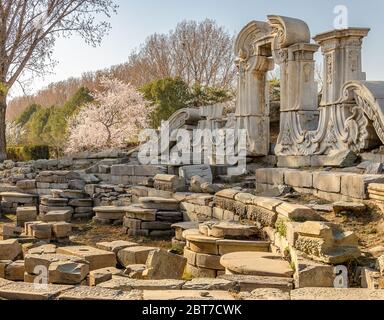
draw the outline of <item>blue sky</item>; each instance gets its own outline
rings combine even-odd
[[[51,82],[62,80],[72,76],[76,77],[87,71],[93,71],[126,61],[132,49],[137,48],[144,41],[146,37],[156,32],[164,33],[174,28],[177,23],[185,19],[202,20],[206,18],[214,19],[231,33],[235,34],[251,20],[265,21],[268,14],[275,14],[296,17],[308,22],[312,35],[333,29],[333,23],[335,16],[333,12],[336,5],[347,5],[349,16],[349,27],[371,27],[371,33],[364,43],[363,60],[363,66],[369,80],[384,80],[384,63],[380,63],[384,47],[383,35],[384,31],[384,0],[346,0],[342,1],[326,0],[311,1],[307,0],[187,0],[116,0],[120,6],[117,15],[111,19],[112,29],[99,47],[93,48],[86,45],[80,38],[58,39],[53,56],[59,63],[54,70],[54,74],[48,76],[33,83],[32,90],[40,89]]]

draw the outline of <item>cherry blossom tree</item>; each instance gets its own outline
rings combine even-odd
[[[150,114],[153,110],[149,103],[143,97],[132,85],[124,83],[116,79],[103,78],[101,81],[102,90],[93,94],[94,102],[88,104],[79,111],[69,122],[68,130],[69,132],[66,152],[71,153],[85,151],[95,151],[112,148],[123,148],[129,143],[137,141],[137,136],[140,130],[145,128],[148,124]]]

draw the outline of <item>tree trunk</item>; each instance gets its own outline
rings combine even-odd
[[[5,135],[6,127],[6,121],[5,123],[7,105],[6,96],[7,95],[1,94],[0,95],[0,160],[1,162],[7,159],[6,144],[6,133]]]

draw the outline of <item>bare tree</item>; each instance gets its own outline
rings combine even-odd
[[[109,18],[112,13],[116,12],[117,8],[113,0],[0,0],[0,160],[6,159],[5,119],[7,106],[7,98],[9,91],[16,82],[20,83],[27,74],[42,75],[52,66],[52,52],[57,36],[68,37],[75,33],[81,36],[89,45],[98,45],[110,27],[109,23],[98,18],[103,17]]]
[[[179,23],[174,30],[165,35],[156,34],[149,37],[141,48],[136,52],[131,55],[127,68],[132,79],[133,84],[140,86],[150,81],[167,77],[180,77],[190,86],[197,84],[204,86],[211,86],[224,88],[228,88],[232,87],[236,74],[234,63],[233,43],[234,39],[223,27],[218,26],[215,21],[207,19],[199,23],[194,21],[186,21]]]

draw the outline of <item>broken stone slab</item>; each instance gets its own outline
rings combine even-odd
[[[91,199],[71,199],[68,204],[69,206],[78,207],[93,207],[93,200]]]
[[[195,222],[179,222],[181,223],[176,223],[171,226],[171,228],[175,230],[175,239],[180,240],[178,241],[183,241],[186,239],[184,238],[183,237],[183,233],[185,230],[196,229],[199,227],[199,223]]]
[[[147,259],[150,252],[155,250],[158,248],[141,246],[137,246],[135,247],[130,247],[120,250],[117,255],[118,263],[125,267],[126,267],[130,265],[139,264],[146,264]]]
[[[219,255],[224,255],[229,253],[238,252],[270,252],[270,242],[266,241],[259,241],[229,240],[225,239],[227,240],[217,240],[216,244],[217,243],[219,251]]]
[[[85,260],[89,263],[89,270],[91,271],[108,267],[116,267],[116,257],[114,253],[87,246],[74,246],[70,247],[63,247],[57,249],[57,253],[67,255],[71,255],[76,256]]]
[[[349,150],[344,150],[340,151],[336,150],[332,150],[327,156],[315,156],[311,157],[311,161],[312,167],[334,167],[339,168],[352,167],[355,163],[358,158],[358,156],[353,151]]]
[[[355,199],[362,199],[364,200],[369,198],[368,191],[368,186],[373,183],[384,183],[384,175],[366,175],[352,174],[350,175],[346,175],[342,177],[341,184],[341,192],[343,195],[351,197]]]
[[[237,284],[236,287],[239,287],[239,291],[244,292],[251,292],[256,289],[272,288],[281,290],[284,292],[290,292],[293,288],[293,279],[289,278],[277,277],[255,276],[243,275],[229,275],[220,275],[218,279],[223,279]]]
[[[81,199],[86,197],[86,193],[85,195],[84,191],[78,190],[61,190],[59,193],[60,198],[66,198],[70,200],[73,199]],[[52,191],[53,196],[54,195],[54,191]],[[57,193],[56,194],[57,196]]]
[[[218,273],[218,271],[214,269],[209,269],[195,266],[188,263],[185,270],[186,273],[194,278],[216,278]]]
[[[36,224],[31,224],[30,227],[30,232],[29,234],[33,236],[33,237],[37,239],[49,241],[52,237],[52,224],[50,223],[40,223]]]
[[[174,290],[168,291],[170,290],[143,290],[143,298],[145,301],[160,300],[209,300],[215,300],[228,301],[235,300],[235,297],[231,293],[224,291],[211,291],[187,290]]]
[[[122,275],[122,270],[112,267],[108,268],[105,268],[92,271],[89,274],[89,285],[92,286],[96,286],[100,284],[101,283],[108,281],[112,279],[113,275]]]
[[[154,178],[154,188],[158,190],[176,192],[181,192],[186,190],[186,188],[185,179],[175,175],[157,174]]]
[[[156,217],[157,209],[150,209],[144,208],[140,205],[131,205],[125,209],[125,217],[129,219],[135,219],[145,221],[156,221]]]
[[[302,220],[317,221],[321,220],[321,217],[317,212],[310,208],[302,205],[283,202],[285,203],[280,204],[276,209],[277,213],[282,216],[291,220]]]
[[[21,238],[20,237],[23,232],[23,228],[10,223],[5,223],[7,224],[0,224],[0,240],[8,240],[17,238]]]
[[[57,222],[52,224],[52,232],[53,236],[57,239],[64,238],[66,238],[70,236],[72,232],[72,224],[65,222]]]
[[[199,234],[191,234],[193,233],[186,235],[187,244],[187,248],[188,248],[194,252],[199,253],[203,253],[207,254],[218,255],[219,254],[217,242],[218,238],[215,238],[206,236]]]
[[[0,279],[5,279],[6,271],[6,267],[12,263],[14,261],[8,260],[0,260]]]
[[[381,289],[380,286],[380,282],[381,276],[380,272],[376,271],[376,270],[364,267],[365,268],[361,268],[361,272],[360,276],[361,280],[361,287],[363,288],[375,290]]]
[[[16,211],[17,225],[17,226],[22,227],[24,227],[24,223],[27,222],[32,221],[36,221],[37,217],[37,208],[35,207],[18,207]]]
[[[52,300],[56,298],[59,294],[74,287],[67,285],[41,285],[33,283],[12,282],[0,287],[0,298],[8,300]]]
[[[99,284],[98,287],[116,290],[128,291],[135,290],[181,290],[186,281],[182,280],[173,280],[169,279],[163,280],[150,280],[130,279],[128,278],[115,276],[112,280]]]
[[[205,235],[217,238],[228,239],[247,239],[256,237],[259,231],[256,226],[244,225],[239,223],[223,222],[214,223],[216,222],[208,222],[202,225],[207,227],[207,231],[209,231]]]
[[[304,300],[321,301],[332,301],[365,300],[369,301],[374,300],[384,300],[384,290],[357,289],[359,288],[340,289],[330,288],[303,288],[301,289],[293,290],[291,293],[291,300],[296,301]]]
[[[20,193],[16,192],[3,192],[1,193],[0,194],[0,198],[1,198],[3,202],[11,202],[22,204],[32,204],[37,198],[37,196],[29,194]]]
[[[70,222],[72,218],[72,211],[66,210],[62,210],[58,211],[51,211],[47,213],[40,216],[40,219],[44,222]]]
[[[6,265],[5,272],[5,279],[12,281],[24,281],[24,274],[25,270],[24,266],[24,262],[23,260],[19,260],[17,261],[11,262],[10,264]]]
[[[213,195],[225,188],[225,186],[221,184],[214,184],[207,182],[205,182],[200,185],[200,188],[203,193],[207,193]]]
[[[48,271],[49,273],[48,278],[49,283],[54,284],[61,284],[74,285],[81,284],[82,282],[87,276],[89,272],[89,265],[87,264],[77,263],[69,261],[58,261],[50,264]]]
[[[22,255],[22,248],[18,240],[10,239],[6,240],[0,241],[0,260],[12,260],[12,261],[16,259]]]
[[[138,244],[133,242],[118,240],[117,241],[107,242],[101,242],[96,244],[96,247],[99,249],[112,252],[116,254],[121,250],[126,248],[138,246]]]
[[[68,200],[70,199],[64,198],[54,198],[51,196],[42,196],[40,200],[40,203],[45,206],[56,207],[64,207],[68,206]]]
[[[216,193],[215,197],[219,197],[231,200],[234,200],[237,194],[242,193],[238,190],[232,189],[226,189],[221,191],[217,193]]]
[[[144,271],[143,276],[149,279],[182,279],[187,261],[187,259],[181,256],[167,252],[163,250],[157,249],[149,252],[146,264],[147,269]]]
[[[171,229],[172,223],[156,221],[152,222],[143,222],[141,223],[141,227],[142,229],[155,230],[167,230]]]
[[[196,253],[196,266],[201,268],[210,269],[221,271],[225,270],[223,266],[220,263],[220,258],[222,258],[218,255],[213,255],[198,253]]]
[[[190,183],[192,177],[194,176],[198,176],[202,178],[207,182],[212,183],[213,181],[213,176],[211,168],[209,165],[192,165],[190,166],[184,166],[179,169],[179,176],[185,179],[186,183]]]
[[[119,290],[115,290],[107,289],[99,287],[89,287],[82,286],[67,290],[58,297],[59,300],[83,300],[87,301],[94,300],[100,301],[123,300],[131,300],[129,301],[138,300],[142,300],[142,292],[137,290],[129,292],[123,292]]]
[[[154,197],[146,197],[142,198],[139,198],[140,205],[144,208],[149,209],[153,209],[167,211],[178,211],[179,209],[179,203],[180,202],[175,199],[169,199]]]
[[[71,255],[55,254],[27,254],[24,261],[25,267],[25,271],[29,274],[40,274],[42,268],[48,271],[49,267],[52,263],[59,262],[70,262],[86,264],[88,263],[85,260]]]
[[[241,300],[263,301],[269,301],[267,300],[276,301],[286,301],[290,300],[290,294],[279,289],[271,288],[265,288],[261,289],[257,289],[253,291],[250,293],[242,293],[240,294]]]
[[[31,244],[32,243],[24,244],[22,245],[23,255],[25,256],[28,254],[33,255],[33,254],[37,255],[50,254],[55,254],[57,249],[56,245],[52,244],[46,244],[42,242],[37,242],[39,243]]]
[[[253,275],[260,276],[264,276],[283,277],[290,278],[293,276],[294,272],[287,261],[282,260],[281,256],[270,253],[248,252],[236,252],[238,253],[233,253],[222,256],[221,261],[221,265],[226,268],[227,272],[235,274]]]
[[[142,264],[134,264],[136,265],[131,265],[127,266],[125,272],[124,270],[123,275],[129,277],[127,278],[136,279],[144,279],[143,274],[143,273],[146,269],[146,265]]]
[[[123,220],[124,217],[126,212],[126,207],[106,206],[102,207],[97,207],[93,208],[94,213],[95,211],[96,217],[99,219],[114,220]]]
[[[240,287],[238,283],[236,281],[232,281],[224,279],[201,278],[196,278],[185,283],[182,288],[184,290],[206,290],[210,291],[214,290],[221,291],[240,291]]]

